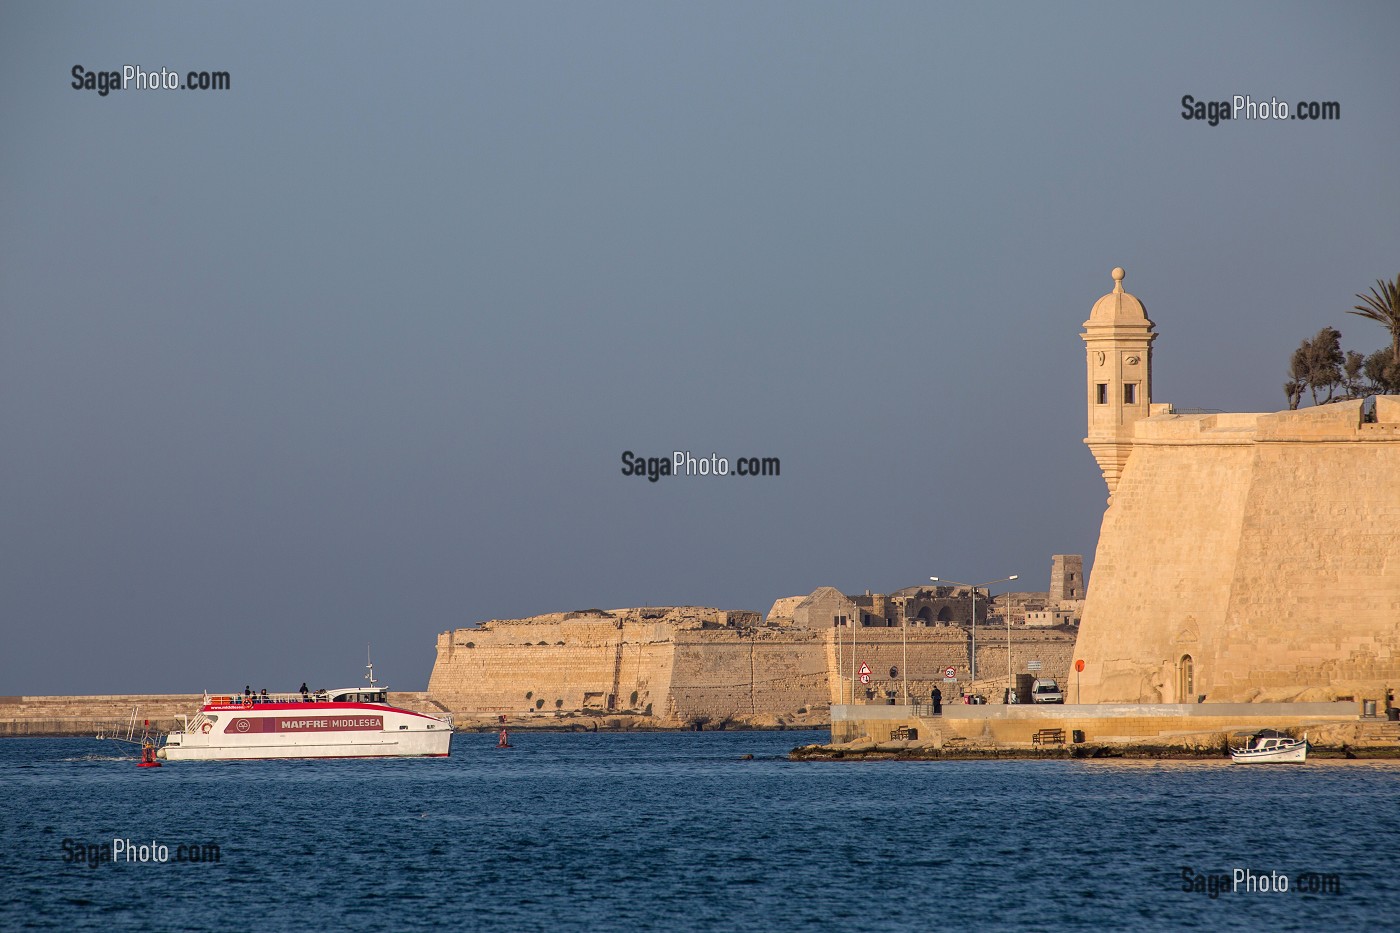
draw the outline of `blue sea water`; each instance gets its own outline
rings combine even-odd
[[[824,732],[518,734],[513,750],[497,751],[491,734],[456,735],[449,759],[194,763],[139,770],[124,746],[82,739],[6,739],[0,745],[0,929],[443,930],[632,930],[1235,929],[1386,929],[1397,925],[1400,764],[1331,761],[1252,769],[1222,762],[1032,761],[789,763],[792,746],[826,739]],[[1289,876],[1288,892],[1183,891],[1184,870],[1214,875],[1241,869]],[[82,844],[110,851],[113,839],[166,846],[169,862],[68,862]],[[178,845],[217,845],[219,861],[177,862]],[[1339,890],[1310,894],[1301,888],[1332,881]]]

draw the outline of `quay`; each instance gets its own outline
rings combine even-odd
[[[1373,714],[1374,706],[1351,701],[1305,703],[1090,704],[1052,705],[945,705],[937,716],[927,703],[892,705],[833,704],[830,744],[801,747],[792,753],[793,760],[872,759],[892,758],[929,759],[1080,757],[1220,758],[1239,735],[1269,728],[1300,736],[1305,732],[1318,757],[1400,757],[1400,722]]]

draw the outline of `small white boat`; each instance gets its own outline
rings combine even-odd
[[[1236,763],[1276,763],[1305,762],[1308,746],[1306,732],[1301,739],[1295,739],[1288,735],[1274,730],[1264,729],[1252,735],[1244,748],[1230,747],[1231,760]]]

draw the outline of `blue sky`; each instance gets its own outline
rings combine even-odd
[[[689,4],[136,5],[5,3],[0,14],[0,564],[0,694],[170,692],[354,680],[369,642],[383,677],[403,690],[425,687],[437,632],[479,620],[589,607],[682,603],[765,610],[773,599],[823,586],[888,591],[936,576],[977,582],[1019,572],[1028,589],[1046,586],[1052,553],[1093,554],[1105,493],[1084,437],[1082,324],[1118,264],[1158,325],[1154,398],[1184,407],[1278,410],[1290,350],[1325,324],[1339,327],[1346,347],[1372,351],[1387,342],[1381,327],[1344,313],[1377,278],[1400,274],[1400,67],[1392,51],[1400,10],[1393,4],[975,5],[752,2]],[[781,477],[647,480],[620,475],[620,453],[668,454],[781,457]],[[97,93],[70,87],[74,67],[229,71],[231,90]],[[1181,97],[1226,98],[1339,101],[1337,122],[1184,121]]]

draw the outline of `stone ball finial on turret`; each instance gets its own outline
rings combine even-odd
[[[1123,289],[1123,281],[1126,273],[1122,267],[1116,267],[1110,272],[1115,284],[1112,292],[1105,295],[1096,302],[1091,311],[1090,322],[1114,323],[1116,322],[1149,323],[1144,306],[1140,300]]]

